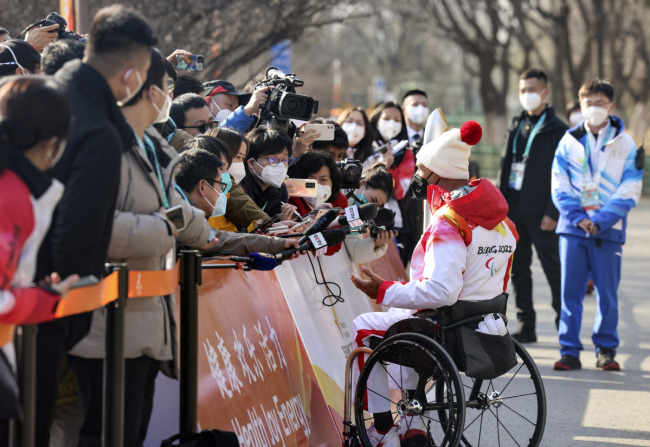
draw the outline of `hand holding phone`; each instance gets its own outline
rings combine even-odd
[[[302,125],[302,132],[313,131],[317,131],[320,135],[314,139],[316,141],[330,141],[334,140],[334,136],[335,126],[332,124],[309,123]]]
[[[180,54],[176,56],[176,60],[175,67],[176,71],[202,71],[204,63],[204,56],[197,54]]]
[[[182,205],[177,205],[166,210],[165,213],[169,221],[175,226],[178,231],[182,231],[186,226],[183,212]]]

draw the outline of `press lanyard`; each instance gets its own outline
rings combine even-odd
[[[534,138],[539,131],[545,120],[546,116],[546,110],[541,116],[537,123],[533,128],[531,132],[528,137],[525,148],[525,151],[523,155],[523,162],[526,162],[530,152]],[[522,127],[525,122],[523,119],[520,123],[516,133],[514,137],[512,149],[513,157],[513,161],[516,154],[517,146],[517,141]]]
[[[591,165],[590,142],[589,134],[585,136],[585,156],[583,162],[583,166],[582,171],[583,175],[586,174],[588,168],[593,179],[593,169]],[[603,146],[608,142],[611,133],[614,127],[610,125],[610,127],[607,132],[603,141]],[[598,143],[598,139],[596,136],[596,144]]]
[[[156,152],[153,144],[150,139],[146,133],[144,135],[144,143],[140,139],[134,132],[138,145],[143,152],[146,158],[148,159],[146,151],[149,150],[152,154],[155,162],[154,165],[159,183],[161,191],[163,202],[165,209],[168,209],[170,206],[166,192],[162,175]]]

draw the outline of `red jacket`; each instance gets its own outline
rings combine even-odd
[[[35,167],[16,150],[9,148],[9,158],[10,168],[0,172],[0,324],[32,324],[51,320],[55,318],[54,311],[61,296],[33,286],[37,252],[49,227],[53,211],[63,192],[63,186],[58,182],[53,182]]]
[[[404,198],[410,186],[415,169],[415,160],[412,150],[405,149],[403,157],[399,164],[393,164],[389,170],[393,177],[394,183],[394,194],[396,199],[400,200]]]

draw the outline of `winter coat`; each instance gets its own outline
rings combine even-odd
[[[641,194],[643,170],[636,167],[637,147],[633,140],[624,130],[623,120],[610,115],[608,127],[601,131],[610,137],[597,152],[589,158],[596,163],[589,163],[590,168],[583,173],[583,165],[585,158],[585,144],[587,137],[584,122],[571,129],[561,140],[553,162],[552,175],[553,200],[560,212],[560,219],[556,230],[557,234],[566,234],[591,238],[577,226],[581,220],[589,218],[597,225],[598,233],[594,238],[616,242],[624,243],[627,217],[627,213],[637,204]],[[598,186],[599,209],[584,211],[581,204],[581,187],[588,182],[595,182]]]
[[[546,215],[557,221],[559,214],[551,199],[551,168],[555,152],[559,142],[566,132],[567,128],[566,124],[557,117],[552,106],[547,106],[545,110],[545,121],[534,138],[525,168],[523,182],[520,191],[511,190],[508,186],[513,158],[512,150],[515,135],[522,121],[526,119],[526,112],[522,112],[519,116],[514,117],[508,130],[507,140],[502,152],[499,176],[499,187],[509,205],[511,214],[531,214],[541,217]]]

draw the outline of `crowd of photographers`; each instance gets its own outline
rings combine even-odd
[[[428,110],[427,95],[419,89],[406,93],[402,105],[385,102],[369,114],[357,107],[346,110],[335,120],[317,117],[317,100],[295,93],[303,80],[272,68],[242,93],[226,80],[199,81],[186,69],[199,68],[203,61],[180,49],[166,58],[156,49],[157,37],[144,18],[128,6],[112,6],[99,11],[86,38],[67,31],[64,19],[54,13],[13,38],[8,30],[0,27],[0,285],[0,327],[13,332],[13,325],[38,324],[36,445],[101,445],[102,383],[105,323],[103,310],[55,320],[56,305],[78,281],[91,283],[103,277],[105,262],[124,262],[133,270],[160,270],[172,268],[179,245],[202,250],[204,256],[270,253],[289,260],[307,254],[304,235],[312,228],[342,227],[346,239],[329,238],[319,254],[330,255],[345,249],[354,263],[367,263],[382,257],[395,239],[405,262],[419,236],[421,204],[407,195]],[[126,311],[125,446],[142,445],[150,420],[155,379],[159,371],[176,378],[175,307],[173,296],[157,296],[131,302]],[[16,376],[16,352],[13,343],[5,343],[0,352],[0,447],[20,428],[21,409]],[[60,384],[78,389],[80,416],[61,416],[56,410]],[[344,219],[346,207],[359,213],[354,222]]]

